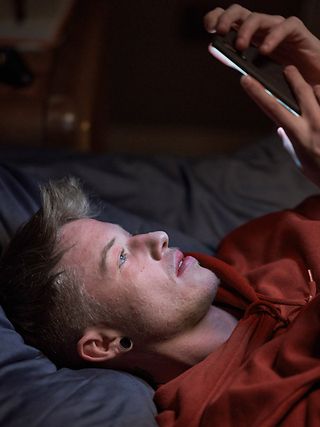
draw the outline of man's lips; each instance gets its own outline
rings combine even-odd
[[[193,257],[189,256],[184,257],[184,255],[180,250],[176,250],[175,255],[175,259],[176,275],[179,276],[184,272],[189,265],[195,261],[195,260]]]
[[[178,249],[174,252],[174,263],[177,277],[179,275],[179,271],[183,263],[184,256],[182,252]]]

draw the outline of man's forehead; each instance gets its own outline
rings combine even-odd
[[[98,237],[102,234],[100,233],[107,234],[111,233],[115,234],[122,233],[126,233],[126,231],[116,224],[100,221],[94,219],[88,218],[83,218],[68,223],[62,226],[60,230],[60,234],[59,238],[60,242],[63,242],[73,240],[73,241],[84,240],[91,237]]]
[[[59,245],[66,250],[66,251],[63,257],[64,261],[79,263],[79,257],[87,256],[85,255],[89,253],[91,257],[99,254],[99,248],[106,244],[106,242],[117,237],[120,234],[127,233],[126,231],[116,224],[96,220],[88,218],[84,218],[70,222],[61,227],[59,239]],[[84,258],[83,261],[87,261]]]

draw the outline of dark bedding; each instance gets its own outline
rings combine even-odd
[[[138,158],[100,155],[77,155],[62,152],[20,151],[2,150],[0,170],[0,245],[4,247],[18,226],[29,218],[39,207],[38,183],[68,175],[79,177],[99,208],[98,218],[120,224],[131,232],[140,232],[162,229],[169,233],[171,244],[185,250],[213,253],[220,240],[226,233],[247,220],[265,213],[296,205],[306,197],[317,192],[316,188],[303,177],[276,139],[270,138],[229,157],[220,157],[209,159],[157,158]],[[153,391],[146,383],[130,375],[109,370],[88,369],[79,371],[65,369],[57,370],[55,366],[35,349],[26,346],[0,310],[0,425],[11,427],[22,426],[114,426],[154,426],[155,407],[152,400]]]

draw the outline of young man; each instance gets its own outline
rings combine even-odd
[[[229,337],[236,323],[236,319],[231,314],[211,305],[217,290],[219,280],[213,272],[200,266],[196,258],[185,256],[178,248],[170,248],[168,235],[162,231],[139,235],[131,235],[119,226],[90,218],[87,200],[75,181],[69,180],[49,185],[43,192],[43,207],[23,228],[12,241],[1,262],[1,302],[7,313],[26,340],[39,348],[59,365],[82,366],[84,361],[102,366],[133,371],[145,371],[156,383],[165,382],[201,360]]]

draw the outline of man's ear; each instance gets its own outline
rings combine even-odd
[[[81,339],[78,341],[77,346],[78,353],[81,358],[89,362],[101,362],[113,359],[122,353],[122,350],[120,344],[121,335],[117,332],[113,330],[99,326],[94,326],[86,329]]]

